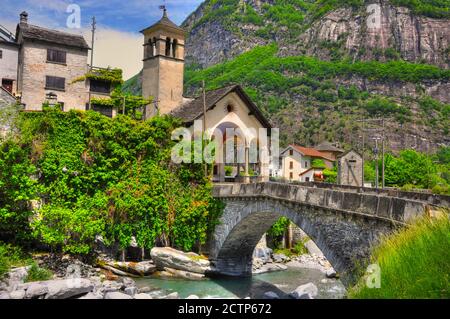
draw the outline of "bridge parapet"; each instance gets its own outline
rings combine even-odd
[[[332,189],[312,187],[290,184],[269,182],[271,183],[237,184],[216,184],[214,187],[214,194],[215,198],[230,199],[237,198],[241,199],[246,198],[269,198],[287,202],[299,203],[323,208],[333,210],[338,210],[353,214],[364,215],[368,217],[389,220],[395,223],[400,224],[409,223],[417,217],[434,210],[437,208],[434,204],[408,198],[402,198],[391,196],[385,194],[367,193],[359,193],[352,191],[345,191],[342,189]]]

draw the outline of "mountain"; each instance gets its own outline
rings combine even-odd
[[[390,148],[394,151],[409,148],[430,152],[450,143],[450,77],[449,64],[450,20],[448,0],[392,0],[388,1],[338,0],[207,0],[185,20],[183,26],[189,33],[186,46],[187,65],[185,79],[185,95],[196,95],[201,82],[204,78],[209,89],[233,83],[241,84],[275,126],[281,128],[283,144],[294,142],[305,145],[314,145],[324,140],[337,141],[348,147],[360,147],[360,118],[387,117],[386,130]],[[133,79],[132,91],[139,92],[139,75]],[[380,16],[368,10],[369,5]],[[379,21],[375,28],[368,28]]]

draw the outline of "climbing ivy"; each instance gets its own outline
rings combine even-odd
[[[1,194],[0,203],[1,233],[11,238],[18,232],[33,235],[35,239],[49,246],[54,250],[76,254],[91,254],[97,236],[102,236],[106,244],[119,243],[122,248],[127,247],[134,236],[140,248],[150,248],[156,245],[166,245],[185,250],[189,250],[204,244],[208,235],[216,224],[221,212],[221,204],[213,199],[209,179],[205,179],[202,165],[176,165],[171,162],[171,150],[174,143],[171,139],[171,132],[182,124],[177,120],[167,116],[154,118],[143,122],[121,114],[112,120],[94,111],[82,112],[73,111],[66,113],[53,109],[38,113],[22,113],[17,127],[23,132],[20,138],[2,143],[0,150],[0,176]],[[30,213],[27,202],[31,197],[42,200],[42,206],[29,221]]]

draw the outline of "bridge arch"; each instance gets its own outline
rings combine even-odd
[[[393,224],[375,219],[357,218],[320,208],[307,205],[288,205],[282,201],[265,198],[256,201],[248,199],[225,199],[226,207],[220,224],[216,229],[212,242],[210,252],[210,258],[217,274],[232,276],[252,276],[252,267],[253,251],[261,238],[279,218],[283,216],[287,218],[303,230],[317,245],[332,265],[341,275],[344,281],[350,281],[357,262],[368,257],[372,243],[376,242],[380,235],[390,232],[394,229]]]

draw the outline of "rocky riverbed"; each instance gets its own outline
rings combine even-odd
[[[156,248],[151,252],[152,260],[140,262],[119,262],[105,258],[99,258],[97,265],[93,266],[68,256],[62,256],[46,255],[36,258],[39,265],[52,271],[54,275],[52,280],[28,283],[24,282],[30,267],[14,268],[0,283],[0,299],[176,299],[180,298],[199,299],[197,295],[182,296],[172,289],[164,289],[163,285],[147,285],[144,278],[155,279],[162,283],[172,280],[178,280],[177,284],[189,287],[201,284],[194,280],[208,281],[205,274],[212,269],[209,261],[203,257],[193,253],[184,253],[168,248]],[[263,273],[276,272],[288,270],[293,276],[297,276],[294,269],[310,269],[315,271],[314,282],[302,284],[295,289],[289,287],[290,291],[283,290],[283,283],[280,275],[276,285],[272,285],[264,280],[257,279],[252,282],[255,287],[251,293],[235,294],[236,298],[260,298],[275,299],[284,298],[307,299],[316,298],[319,293],[318,284],[321,289],[335,289],[337,298],[342,298],[345,291],[340,283],[336,278],[336,274],[330,265],[323,256],[311,255],[305,255],[290,258],[279,254],[274,254],[269,250],[263,251],[255,251],[254,274],[258,276]],[[261,277],[270,281],[270,277]],[[211,285],[211,281],[202,285]],[[237,283],[236,288],[241,284]]]

